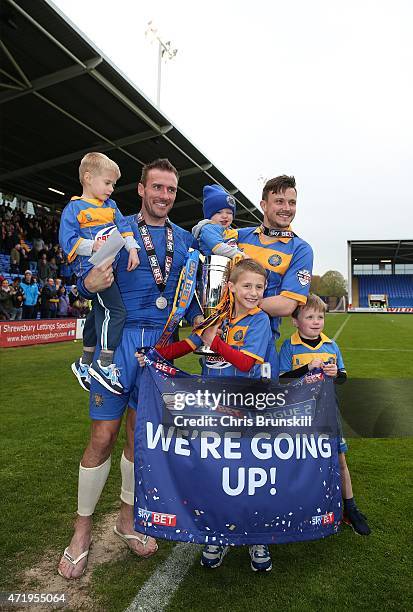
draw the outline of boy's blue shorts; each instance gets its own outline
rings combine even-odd
[[[125,410],[128,406],[133,409],[137,409],[139,390],[139,384],[143,369],[139,365],[135,352],[140,348],[154,346],[162,334],[163,328],[154,328],[130,327],[124,326],[121,342],[114,354],[114,362],[120,370],[120,381],[125,391],[120,395],[113,394],[92,377],[91,384],[89,407],[89,413],[92,420],[115,420],[121,418]]]

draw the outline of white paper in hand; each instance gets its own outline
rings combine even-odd
[[[103,246],[90,257],[89,262],[96,266],[105,263],[113,262],[117,254],[122,248],[125,244],[125,241],[118,230],[119,229],[115,229],[109,236],[104,243]]]

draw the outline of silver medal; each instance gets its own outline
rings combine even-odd
[[[157,308],[162,310],[166,308],[168,303],[167,304],[167,300],[164,296],[160,295],[161,296],[158,296],[155,303],[157,307]]]

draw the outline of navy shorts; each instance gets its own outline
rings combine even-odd
[[[137,409],[139,390],[139,385],[142,373],[142,369],[139,365],[138,361],[134,354],[140,348],[154,346],[162,334],[163,328],[124,327],[121,341],[114,354],[114,362],[120,371],[120,381],[125,391],[120,395],[113,394],[92,377],[91,384],[89,407],[89,413],[92,420],[115,420],[121,418],[125,410],[128,406],[133,409]]]

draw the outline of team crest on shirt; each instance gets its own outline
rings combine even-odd
[[[299,282],[302,286],[307,286],[311,281],[311,272],[305,269],[303,269],[297,271],[296,275]]]
[[[233,337],[235,341],[239,341],[243,339],[243,332],[242,330],[238,330],[234,335]]]
[[[277,254],[273,254],[273,255],[269,257],[268,262],[270,265],[275,267],[279,266],[282,262],[282,258],[281,256]]]
[[[90,213],[86,213],[86,217],[87,221],[92,221],[92,215]]]
[[[103,405],[104,401],[103,395],[98,393],[97,392],[94,396],[94,402],[96,407],[100,407]]]

